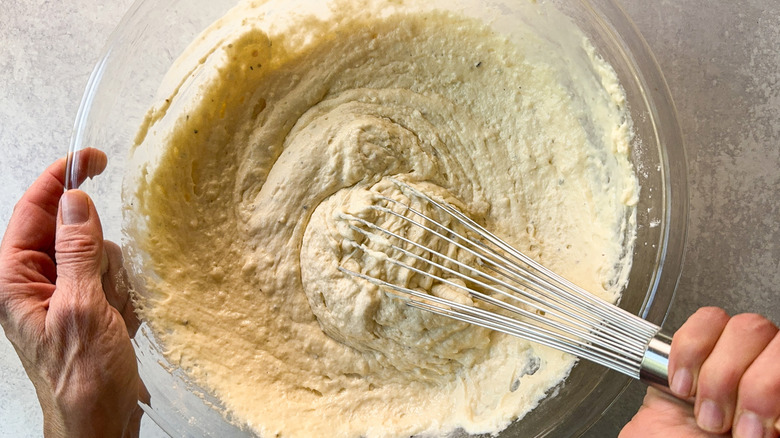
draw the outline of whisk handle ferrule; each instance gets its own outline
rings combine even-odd
[[[668,375],[668,368],[669,356],[671,349],[671,337],[659,331],[649,342],[640,365],[640,380],[648,385],[670,394]]]

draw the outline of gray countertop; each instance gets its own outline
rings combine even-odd
[[[686,260],[676,298],[665,327],[674,331],[701,305],[718,305],[732,313],[759,312],[780,324],[780,221],[780,9],[780,2],[769,0],[731,1],[691,0],[660,1],[624,0],[625,8],[647,40],[665,74],[678,109],[688,157],[690,213]],[[40,0],[3,0],[0,10],[0,185],[0,232],[4,232],[14,203],[46,165],[66,153],[72,124],[86,81],[106,38],[132,1],[117,0],[107,3],[90,0],[55,2]],[[3,336],[0,340],[0,437],[41,437],[41,414],[32,388],[11,345]],[[615,437],[641,403],[644,387],[635,382],[586,437]],[[146,421],[142,437],[162,436],[158,429]]]

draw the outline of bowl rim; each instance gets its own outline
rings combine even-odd
[[[667,82],[653,52],[633,21],[618,0],[579,0],[617,44],[621,54],[641,87],[644,104],[648,109],[658,142],[665,145],[660,156],[664,185],[663,196],[664,214],[660,223],[662,236],[659,241],[655,272],[638,316],[662,326],[668,316],[677,291],[685,257],[688,228],[689,207],[686,154],[677,109]],[[87,83],[77,111],[68,150],[65,180],[65,190],[78,188],[77,180],[79,160],[75,156],[86,147],[85,130],[93,110],[93,103],[98,94],[108,66],[132,19],[150,0],[135,0],[111,34]],[[588,418],[570,431],[572,436],[578,436],[584,433],[616,404],[631,382],[628,377],[615,373],[613,398],[595,415],[591,406],[587,407]],[[548,436],[557,425],[552,425],[538,436]],[[619,32],[611,23],[624,23]],[[166,429],[162,422],[150,416],[162,428]],[[176,431],[165,429],[168,434]],[[658,107],[664,108],[663,113]]]

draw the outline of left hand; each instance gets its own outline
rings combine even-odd
[[[14,210],[0,248],[0,322],[34,385],[44,416],[44,432],[47,437],[112,437],[137,436],[141,413],[137,402],[144,389],[138,374],[135,356],[128,331],[134,324],[127,296],[116,290],[113,279],[120,264],[117,258],[117,246],[104,242],[100,222],[94,204],[84,192],[71,190],[64,194],[65,159],[61,159],[49,167],[26,192]],[[80,180],[102,173],[106,165],[106,155],[94,149],[87,149],[77,154],[85,171]]]

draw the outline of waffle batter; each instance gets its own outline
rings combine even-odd
[[[233,415],[265,437],[373,437],[446,435],[460,428],[470,433],[497,432],[536,406],[569,373],[575,358],[537,345],[410,308],[367,283],[339,272],[337,267],[383,270],[355,259],[339,214],[366,215],[375,194],[404,199],[391,177],[460,205],[470,216],[544,264],[604,298],[615,301],[625,283],[630,264],[637,185],[628,157],[632,131],[616,76],[582,36],[572,30],[576,53],[568,58],[561,47],[527,29],[511,40],[479,21],[400,2],[337,2],[317,14],[300,14],[291,2],[245,3],[214,25],[192,46],[168,78],[160,104],[150,111],[133,154],[138,171],[127,176],[127,231],[135,237],[134,254],[143,266],[141,312],[165,348],[167,358],[216,395]],[[467,302],[468,298],[433,284],[418,284],[422,290]]]

